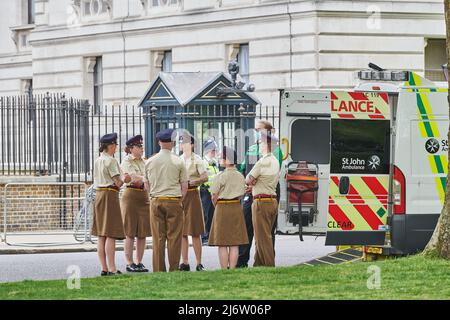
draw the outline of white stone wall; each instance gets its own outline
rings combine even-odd
[[[72,96],[91,99],[87,57],[103,56],[104,102],[108,104],[117,103],[137,103],[152,80],[152,52],[172,49],[173,71],[226,71],[231,45],[241,43],[250,43],[250,80],[257,88],[256,93],[263,104],[278,104],[278,89],[287,87],[302,88],[351,88],[355,83],[354,72],[367,66],[367,62],[374,62],[386,68],[409,69],[422,72],[424,68],[424,47],[426,38],[445,38],[445,31],[442,0],[435,0],[321,1],[222,0],[184,1],[182,6],[162,11],[143,6],[141,0],[111,0],[112,10],[98,19],[78,19],[73,14],[70,0],[37,0],[40,8],[37,12],[36,27],[32,34],[32,67],[30,55],[16,53],[10,43],[4,44],[3,39],[10,39],[8,26],[13,22],[2,19],[4,15],[12,16],[7,9],[4,1],[0,1],[0,95],[18,90],[19,78],[33,75],[34,92],[63,91]],[[7,66],[4,60],[15,59],[23,62]]]

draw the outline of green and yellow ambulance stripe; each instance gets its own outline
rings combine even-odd
[[[438,190],[441,202],[443,205],[445,195],[446,183],[446,176],[441,176],[447,174],[448,163],[448,159],[446,155],[429,155],[428,157],[431,169],[433,174],[439,174],[440,176],[435,178],[436,183]]]
[[[419,124],[420,131],[423,138],[432,137],[440,137],[440,133],[436,123],[434,120],[433,112],[426,93],[417,93],[417,103],[419,120],[423,120]]]
[[[428,99],[427,93],[436,92],[446,92],[448,89],[430,88],[411,88],[406,91],[416,93],[417,101],[417,109],[419,121],[418,125],[422,138],[433,138],[441,136],[433,114],[433,111]],[[448,169],[448,160],[446,155],[429,155],[428,158],[432,173],[441,176],[435,177],[436,185],[442,205],[444,203],[446,183],[446,176]],[[429,86],[430,82],[413,72],[410,72],[409,81],[405,83],[405,87],[425,86]]]

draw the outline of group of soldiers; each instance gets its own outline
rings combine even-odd
[[[279,195],[279,172],[282,156],[271,124],[266,121],[258,121],[255,127],[257,144],[249,148],[244,164],[238,165],[236,151],[226,146],[219,150],[215,140],[209,139],[203,145],[204,158],[194,153],[195,138],[185,131],[180,138],[182,156],[172,153],[176,143],[177,132],[172,129],[162,130],[155,135],[161,150],[145,161],[143,157],[143,139],[141,135],[134,136],[126,142],[125,157],[120,165],[114,157],[117,147],[117,133],[105,134],[100,140],[100,155],[94,163],[94,184],[96,188],[96,195],[94,204],[92,234],[98,237],[98,254],[102,270],[100,275],[105,276],[122,274],[115,265],[115,241],[125,239],[126,271],[131,272],[149,272],[142,262],[146,245],[146,238],[152,236],[152,263],[154,272],[166,271],[166,246],[170,271],[190,271],[188,256],[190,235],[196,259],[196,271],[205,271],[202,261],[202,244],[218,247],[220,265],[223,269],[248,266],[253,236],[256,244],[254,266],[275,266],[274,244]],[[121,186],[125,186],[122,199],[118,200]],[[136,255],[134,260],[133,253],[136,242]]]

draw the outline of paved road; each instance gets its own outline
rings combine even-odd
[[[97,254],[94,252],[87,253],[71,253],[15,255],[0,255],[0,282],[7,282],[20,281],[28,279],[36,280],[51,279],[64,279],[68,277],[67,270],[69,266],[79,266],[81,273],[81,277],[97,277],[100,269],[98,265]],[[324,247],[324,238],[305,237],[305,242],[300,242],[298,236],[284,236],[278,235],[276,242],[276,264],[279,266],[289,266],[298,264],[327,254],[334,251],[334,247]],[[203,263],[206,268],[210,270],[219,268],[217,252],[217,248],[209,247],[203,247]],[[117,252],[118,270],[125,271],[125,262],[123,252]],[[151,268],[151,251],[147,250],[144,257],[144,263],[147,267]],[[191,269],[195,261],[195,257],[191,249],[190,255]]]

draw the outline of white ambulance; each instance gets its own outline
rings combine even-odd
[[[358,72],[361,84],[351,91],[280,90],[280,141],[285,158],[280,181],[281,193],[278,221],[278,231],[287,234],[301,231],[300,235],[326,235],[326,245],[353,245],[376,246],[384,254],[410,254],[424,248],[430,238],[435,227],[443,205],[448,167],[448,138],[449,116],[448,91],[412,72],[406,71],[379,71],[370,69]],[[303,192],[300,205],[298,191],[303,183]]]

